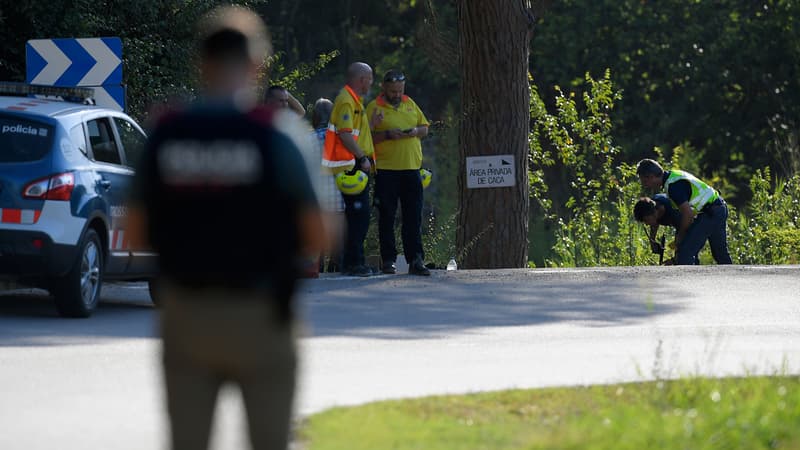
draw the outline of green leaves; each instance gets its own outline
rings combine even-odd
[[[573,0],[556,2],[540,17],[532,45],[532,60],[535,76],[548,104],[556,102],[557,92],[552,94],[542,87],[558,85],[579,89],[583,82],[574,79],[576,73],[598,73],[610,67],[617,89],[626,95],[611,113],[616,128],[615,141],[626,150],[627,159],[638,160],[654,147],[672,148],[684,144],[705,152],[701,174],[714,169],[725,172],[741,193],[746,192],[747,181],[756,168],[772,166],[784,177],[791,176],[794,165],[777,164],[780,157],[799,159],[782,149],[764,151],[786,140],[800,124],[800,79],[796,75],[800,66],[800,3],[787,0],[752,2],[740,0],[701,1],[673,0],[643,2],[639,0]],[[747,198],[726,193],[726,198],[741,206]]]
[[[340,55],[340,50],[332,50],[318,55],[313,63],[301,62],[291,68],[287,68],[283,61],[285,58],[285,52],[279,52],[267,60],[267,70],[270,74],[270,80],[264,80],[261,84],[265,86],[275,84],[282,86],[292,92],[296,92],[298,82],[309,79],[317,74],[336,58]]]
[[[611,81],[611,71],[605,70],[603,78],[596,80],[587,72],[584,79],[585,87],[579,105],[574,92],[564,93],[559,87],[555,88],[555,114],[549,114],[536,88],[532,86],[531,114],[534,125],[531,130],[530,177],[532,186],[531,194],[547,212],[553,209],[558,217],[553,257],[548,263],[557,266],[589,266],[642,263],[645,246],[634,239],[636,228],[632,222],[632,205],[638,194],[634,171],[618,161],[620,151],[613,141],[610,113],[621,96]],[[562,206],[553,206],[547,194],[549,190],[544,175],[554,164],[567,184],[559,187],[559,191],[565,191],[568,198]]]
[[[54,0],[46,2],[19,2],[8,0],[0,0],[1,20],[4,26],[0,27],[0,39],[4,44],[0,50],[0,79],[23,80],[25,70],[24,44],[28,39],[103,36],[120,36],[123,42],[123,81],[128,88],[127,101],[129,112],[139,120],[144,120],[151,104],[164,102],[175,97],[192,97],[197,74],[193,61],[197,20],[214,7],[223,3],[234,3],[256,7],[266,4],[266,0],[253,0],[233,2],[222,2],[214,0],[159,0],[144,2],[121,0],[92,1],[88,0]]]
[[[765,168],[763,172],[759,169],[752,178],[750,185],[753,195],[752,201],[744,211],[731,212],[729,220],[730,231],[729,236],[731,254],[736,262],[744,264],[797,264],[800,260],[800,195],[800,175],[796,175],[787,181],[778,181],[773,184],[770,168]]]

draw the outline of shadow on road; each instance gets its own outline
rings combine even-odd
[[[66,319],[58,316],[52,299],[45,290],[25,289],[0,293],[0,346],[43,346],[80,344],[105,339],[140,338],[156,337],[155,326],[156,313],[149,299],[146,288],[144,290],[133,284],[110,284],[103,287],[100,305],[89,319]]]
[[[451,333],[486,327],[500,327],[572,322],[585,326],[598,327],[633,324],[657,315],[671,314],[682,309],[682,301],[690,297],[690,292],[652,283],[647,278],[600,271],[554,275],[518,270],[499,272],[435,272],[431,278],[413,277],[404,275],[375,277],[364,279],[326,279],[312,280],[304,284],[301,297],[304,314],[314,337],[346,336],[396,339],[434,338]]]
[[[640,323],[654,317],[672,314],[686,308],[695,295],[692,290],[700,280],[715,279],[720,273],[732,280],[764,280],[766,276],[793,277],[799,267],[696,266],[677,270],[664,267],[641,267],[556,270],[542,269],[476,270],[451,272],[435,271],[431,277],[415,277],[406,275],[378,276],[364,279],[323,275],[321,279],[305,280],[300,286],[298,304],[312,337],[339,336],[415,339],[436,338],[457,332],[467,332],[481,328],[555,324],[568,322],[584,327],[604,327]],[[156,313],[151,304],[145,282],[104,286],[101,305],[91,319],[85,320],[58,319],[51,301],[44,291],[12,295],[0,293],[0,346],[39,345],[63,345],[79,340],[154,337]]]

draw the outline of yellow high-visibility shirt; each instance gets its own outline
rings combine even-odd
[[[374,148],[369,125],[369,121],[360,98],[354,97],[355,93],[346,86],[340,92],[336,98],[333,106],[329,121],[329,130],[337,134],[344,132],[348,132],[352,133],[359,146],[368,156],[374,154]]]
[[[399,139],[387,140],[375,144],[376,168],[380,170],[413,170],[421,168],[422,162],[422,148],[420,140],[417,136]],[[395,129],[405,130],[419,126],[428,126],[429,122],[416,103],[409,97],[404,95],[400,104],[396,108],[385,100],[383,96],[379,94],[378,98],[369,103],[366,110],[367,117],[371,117],[378,108],[383,114],[383,121],[373,130],[379,132]]]

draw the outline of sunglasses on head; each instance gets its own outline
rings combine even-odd
[[[404,74],[389,74],[384,77],[383,81],[386,82],[398,82],[405,81],[405,78]]]

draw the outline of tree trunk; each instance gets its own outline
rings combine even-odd
[[[528,222],[529,208],[527,167],[528,163],[529,103],[528,65],[531,17],[527,12],[525,0],[458,0],[458,6],[462,108],[462,118],[459,131],[460,169],[458,179],[460,211],[458,216],[457,247],[460,257],[459,266],[466,268],[493,268],[526,267],[528,260]],[[510,187],[468,188],[466,157],[512,155],[515,174],[515,185]]]

